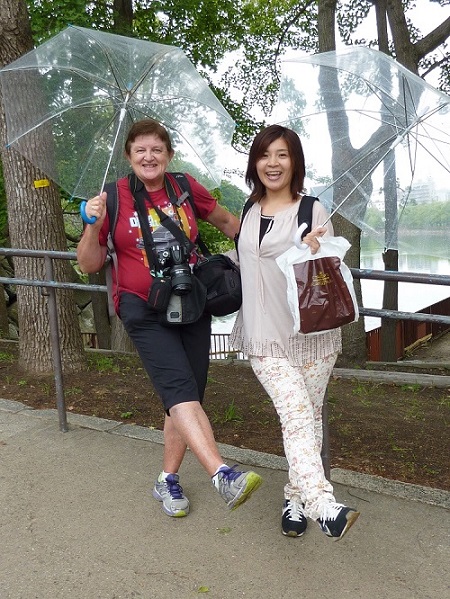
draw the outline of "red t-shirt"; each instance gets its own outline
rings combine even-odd
[[[118,180],[119,204],[119,212],[113,240],[118,262],[118,274],[113,267],[113,292],[116,311],[118,311],[118,300],[121,292],[131,292],[146,300],[152,283],[139,220],[134,203],[134,199],[129,188],[127,177]],[[167,214],[178,224],[181,220],[183,231],[193,242],[197,238],[198,230],[194,214],[188,200],[185,200],[179,208],[175,209],[171,204],[165,188],[151,193],[151,199],[154,205]],[[205,220],[214,209],[217,202],[204,187],[197,182],[194,178],[187,174],[188,179],[191,186],[193,198],[199,217]],[[161,226],[158,216],[150,202],[146,201],[149,218],[149,224],[158,251],[168,246],[173,237],[166,228]],[[107,214],[99,235],[100,244],[106,246],[109,229],[109,219]],[[181,192],[174,181],[175,189],[181,196]]]

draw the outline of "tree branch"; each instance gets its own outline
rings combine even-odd
[[[414,44],[416,53],[419,59],[419,60],[425,57],[429,53],[433,51],[450,37],[450,17],[449,17],[432,31],[420,40]]]

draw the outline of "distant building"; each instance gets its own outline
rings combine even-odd
[[[412,184],[410,192],[408,198],[408,204],[425,204],[433,202],[437,200],[434,182],[430,177],[425,181],[419,181]]]

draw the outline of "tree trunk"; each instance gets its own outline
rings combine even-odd
[[[338,359],[338,367],[347,367],[364,366],[366,361],[367,354],[366,337],[364,322],[364,317],[360,317],[357,322],[346,325],[342,328],[342,336],[343,350],[342,354]],[[360,261],[360,230],[337,213],[333,218],[333,225],[335,229],[335,234],[343,236],[350,242],[351,246],[345,257],[345,263],[349,266],[359,269]],[[358,279],[354,279],[354,287],[358,305],[362,305],[361,281]]]
[[[318,0],[318,38],[319,52],[324,52],[336,50],[336,37],[335,28],[336,16],[337,0]]]
[[[133,32],[133,11],[132,0],[114,0],[113,8],[114,12],[114,21],[113,28],[115,32],[124,35],[131,36]]]
[[[9,338],[9,322],[7,310],[7,306],[6,293],[3,284],[0,284],[0,337],[5,339]]]
[[[111,350],[129,353],[136,353],[135,347],[125,330],[121,321],[117,316],[113,316],[111,320]]]
[[[385,200],[385,238],[388,243],[398,240],[398,218],[396,174],[395,163],[391,171],[387,168],[388,162],[387,157],[384,161],[385,168],[383,189]],[[382,317],[380,336],[380,360],[386,362],[397,362],[397,320]],[[387,0],[380,0],[376,5],[376,16],[379,50],[390,56],[387,26]],[[383,296],[382,309],[398,310],[398,281],[383,281]],[[383,253],[383,258],[385,270],[398,271],[398,250],[389,249]],[[385,78],[389,76],[388,72],[383,74]]]
[[[111,329],[110,320],[108,314],[108,303],[106,295],[102,293],[95,292],[91,294],[92,307],[94,318],[94,324],[97,337],[97,342],[100,349],[111,349]],[[99,285],[106,285],[104,269],[99,272],[101,273],[89,274],[89,283]]]
[[[381,318],[380,355],[381,361],[388,362],[393,362],[397,361],[397,345],[396,341],[397,321],[389,318]],[[398,310],[398,281],[385,281],[383,295],[383,309],[394,310]],[[383,259],[386,271],[398,271],[398,250],[388,250],[383,253]]]
[[[364,319],[362,316],[358,322],[342,327],[343,343],[343,351],[339,359],[339,366],[365,365],[366,357],[366,338],[364,326]],[[335,24],[337,0],[318,0],[318,24],[319,48],[320,52],[332,51],[336,49],[335,30]],[[350,242],[351,247],[345,258],[346,263],[349,267],[360,268],[360,230],[337,213],[332,220],[336,234],[344,237]],[[360,281],[355,279],[354,284],[358,304],[362,306],[362,298]],[[343,140],[343,149],[350,154],[353,150],[349,140]],[[332,125],[330,121],[330,136],[333,137]],[[324,100],[326,106],[326,97]]]
[[[39,189],[35,188],[34,181],[45,178],[44,174],[33,167],[31,163],[12,149],[6,149],[6,125],[3,111],[0,117],[0,140],[8,214],[11,248],[44,249],[67,251],[67,247],[59,192],[53,184]],[[44,290],[27,286],[18,286],[17,292],[20,333],[19,338],[19,364],[26,372],[41,373],[53,371],[53,365],[48,308]],[[0,0],[0,67],[8,64],[32,48],[31,30],[25,0]],[[69,372],[81,371],[85,366],[85,355],[72,291],[57,290],[60,349],[63,369]],[[26,279],[43,279],[45,271],[43,259],[15,258],[15,277]],[[54,261],[55,281],[70,281],[70,264],[66,261]]]
[[[419,57],[416,52],[415,45],[411,40],[411,35],[407,23],[403,8],[403,4],[402,0],[387,0],[387,13],[394,43],[396,56],[398,62],[413,72],[417,74]]]

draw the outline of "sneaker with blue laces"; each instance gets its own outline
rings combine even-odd
[[[307,527],[307,520],[303,510],[302,504],[293,499],[291,500],[285,499],[282,511],[282,534],[291,537],[298,537],[303,535]]]
[[[182,517],[187,516],[190,510],[190,506],[189,501],[183,493],[183,489],[179,483],[179,476],[176,474],[170,474],[164,479],[160,473],[153,489],[153,497],[162,503],[163,510],[168,516],[177,517]]]
[[[223,467],[212,477],[212,481],[215,487],[230,509],[234,510],[247,500],[251,495],[262,483],[262,478],[256,473],[252,471],[244,472],[236,470],[237,464],[232,467]]]
[[[340,540],[346,533],[359,517],[360,513],[353,509],[335,502],[325,505],[322,516],[317,520],[322,530],[327,536]]]

